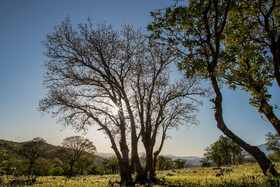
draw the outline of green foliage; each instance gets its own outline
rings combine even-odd
[[[118,161],[116,157],[112,157],[110,158],[106,158],[102,159],[102,161],[97,165],[97,169],[99,174],[115,174],[119,173],[119,165]]]
[[[17,150],[19,148],[20,144],[15,142],[9,141],[4,140],[0,139],[0,175],[3,175],[4,173],[8,174],[12,174],[14,172],[10,169],[15,166],[17,166],[16,162],[18,161],[16,158],[17,156],[15,152],[15,150]]]
[[[214,143],[209,147],[205,148],[206,152],[204,155],[205,156],[207,160],[211,160],[212,161],[218,166],[234,164],[239,164],[240,160],[239,161],[241,154],[242,156],[242,148],[240,147],[230,139],[226,137],[220,136],[220,138]]]
[[[53,167],[50,172],[51,174],[49,175],[56,176],[60,176],[64,175],[64,171],[61,167],[56,165],[56,166]]]
[[[41,157],[37,159],[34,165],[34,174],[37,176],[47,176],[52,175],[52,169],[54,166],[54,164],[52,160]]]
[[[165,156],[158,156],[157,161],[156,169],[160,171],[164,170],[177,169],[182,169],[187,168],[186,161],[187,160],[179,159],[171,160],[173,159]]]
[[[277,38],[279,35],[279,16],[276,15],[280,8],[271,9],[272,13],[268,18],[269,22],[267,27],[271,27],[271,32],[265,29],[264,24],[265,21],[263,17],[267,12],[263,9],[270,9],[272,1],[267,1],[265,6],[265,2],[256,3],[252,1],[239,1],[241,2],[236,2],[229,14],[229,18],[226,27],[226,38],[225,42],[226,52],[234,56],[234,60],[229,62],[231,67],[226,73],[224,77],[226,78],[230,87],[235,88],[239,86],[245,91],[251,94],[250,104],[255,107],[258,108],[260,113],[264,113],[273,107],[261,107],[263,100],[269,101],[271,97],[267,89],[272,85],[272,80],[275,79],[274,74],[273,58],[272,50],[270,34]]]
[[[28,166],[26,172],[29,175],[36,174],[34,173],[35,169],[35,162],[46,153],[46,142],[43,138],[37,137],[27,142],[24,142],[22,146],[20,146],[18,150],[16,150],[17,155],[18,155],[25,161]]]
[[[182,169],[187,168],[186,161],[187,160],[181,159],[176,159],[173,161],[174,165],[174,169]]]
[[[91,141],[80,136],[72,136],[64,139],[62,143],[63,147],[59,147],[52,151],[51,155],[55,158],[55,163],[63,169],[65,174],[69,177],[73,176],[75,174],[79,174],[85,172],[89,169],[90,164],[89,164],[93,159],[94,158],[88,155],[96,151],[96,148]],[[85,163],[86,164],[81,164],[76,167],[77,166],[77,162],[81,161],[82,159]]]
[[[218,12],[215,12],[214,7],[209,5],[209,1],[200,1],[190,0],[188,5],[174,8],[173,9],[169,8],[165,10],[152,12],[151,15],[155,20],[148,26],[148,30],[152,31],[150,38],[158,41],[159,44],[164,45],[168,45],[173,52],[173,54],[179,57],[181,62],[177,64],[180,69],[185,71],[187,77],[192,77],[209,78],[209,73],[212,72],[218,77],[226,71],[229,67],[227,63],[222,63],[229,61],[232,57],[219,48],[220,46],[219,42],[223,40],[224,38],[222,31],[224,27],[224,20],[227,15],[224,15],[224,11],[228,9],[229,1],[219,1],[218,6]],[[215,16],[219,16],[221,19],[217,22],[214,21]],[[205,28],[205,22],[208,22],[208,28]],[[206,10],[208,13],[208,17],[205,17]],[[216,55],[219,51],[220,55]],[[216,43],[213,41],[217,40]]]
[[[83,156],[76,162],[76,164],[74,165],[76,169],[76,173],[79,175],[86,175],[90,173],[91,168],[95,167],[94,162],[95,164],[96,156],[92,154],[87,154]]]
[[[266,149],[269,150],[273,151],[273,154],[271,155],[270,156],[271,159],[275,161],[280,161],[280,136],[276,133],[274,134],[270,132],[266,134]]]
[[[198,76],[202,78],[208,78],[212,72],[219,80],[226,79],[222,82],[228,84],[230,88],[235,89],[239,86],[245,91],[251,94],[250,104],[259,109],[259,113],[263,113],[267,110],[272,110],[273,107],[267,106],[260,107],[261,102],[270,100],[271,96],[267,89],[272,85],[272,81],[276,78],[280,79],[279,69],[280,23],[279,10],[280,2],[266,1],[232,1],[234,2],[220,0],[216,1],[218,9],[214,11],[214,6],[209,4],[212,1],[194,1],[190,0],[188,5],[174,8],[169,8],[165,10],[152,12],[151,15],[155,20],[148,26],[148,30],[152,31],[151,39],[157,40],[159,44],[168,45],[175,55],[180,57],[181,61],[178,65],[179,68],[185,71],[187,76]],[[229,9],[228,14],[223,14],[227,8]],[[215,16],[221,17],[216,23]]]
[[[0,140],[0,175],[7,175],[20,176],[30,174],[38,176],[46,176],[51,175],[55,176],[66,175],[69,173],[70,169],[69,164],[65,160],[61,159],[60,151],[64,152],[62,155],[66,153],[72,153],[70,149],[51,145],[47,144],[42,138],[36,138],[31,141],[22,143],[10,142],[11,141]],[[91,153],[86,152],[80,150],[79,155],[82,155],[76,162],[73,166],[73,172],[78,175],[95,174],[100,172],[91,172],[96,170],[96,156]],[[88,147],[87,151],[93,151],[92,143],[88,143],[86,140],[86,143],[82,146],[83,148]],[[31,160],[34,164],[29,165]]]
[[[201,167],[210,167],[211,165],[211,164],[208,159],[202,159],[204,160],[200,162],[203,162],[201,163]]]
[[[4,170],[2,174],[12,175],[17,176],[24,175],[26,170],[26,165],[24,165],[24,163],[20,160],[14,157],[13,157],[9,158],[10,159],[4,161],[4,163],[3,170]]]
[[[162,170],[167,170],[172,169],[173,165],[173,162],[171,158],[163,156],[158,156],[157,161],[157,165],[156,169],[161,171]]]

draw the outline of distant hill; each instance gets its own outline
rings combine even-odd
[[[99,152],[96,153],[94,154],[103,158],[108,158],[117,156],[113,153],[97,153]]]
[[[14,150],[18,148],[21,144],[16,142],[4,140],[2,139],[0,139],[0,160],[1,164],[4,160],[7,160],[12,157],[13,157],[15,153]]]
[[[182,156],[176,156],[169,154],[165,155],[162,156],[166,156],[174,160],[177,159],[181,159],[186,160],[186,164],[189,166],[197,166],[201,165],[201,161],[205,158],[204,157],[192,156],[186,156],[180,157]]]
[[[197,166],[201,165],[201,161],[205,158],[204,157],[192,156],[177,156],[170,154],[165,154],[167,155],[162,155],[168,157],[174,160],[177,159],[181,159],[186,160],[187,165],[190,166]],[[258,146],[262,152],[264,152],[266,156],[267,156],[273,153],[273,151],[267,151],[266,148],[265,144],[262,144]],[[116,155],[113,153],[97,153],[95,154],[103,158],[108,158],[113,157]],[[140,156],[144,156],[146,154],[142,153],[139,153]]]
[[[16,150],[23,144],[27,143],[25,142],[16,142],[0,139],[0,165],[4,160],[8,160],[13,157],[16,156],[15,151]],[[59,147],[61,146],[57,146],[50,144],[47,143],[46,146],[51,150]],[[96,154],[94,155],[97,155],[96,162],[100,162],[101,161],[103,157],[101,157]]]
[[[3,160],[7,160],[14,154],[14,150],[18,148],[21,144],[26,143],[24,142],[16,142],[0,139],[0,161]],[[204,157],[192,156],[176,156],[171,154],[167,154],[162,156],[166,156],[174,160],[177,159],[181,159],[186,160],[187,165],[192,166],[196,166],[201,165],[201,161],[202,161]],[[96,156],[97,154],[97,161],[99,161],[103,159],[101,158],[106,158],[115,157],[115,154],[113,153],[95,153]],[[267,151],[266,148],[265,144],[262,144],[257,147],[261,148],[259,149],[264,152],[267,156],[273,153],[273,151]],[[54,148],[59,147],[51,144],[47,144],[51,149]],[[140,156],[144,156],[146,154],[142,153],[139,153]]]
[[[203,160],[203,157],[191,156],[183,156],[185,157],[176,156],[169,154],[166,155],[162,155],[168,157],[174,160],[177,159],[181,159],[186,160],[187,165],[190,166],[196,166],[201,165],[201,161]],[[115,154],[113,153],[97,153],[95,154],[101,157],[106,158],[115,157]],[[144,157],[145,154],[143,153],[139,153],[140,156]]]

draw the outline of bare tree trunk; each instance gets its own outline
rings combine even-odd
[[[132,184],[132,179],[130,167],[129,160],[129,150],[126,141],[125,136],[121,136],[120,147],[122,154],[122,158],[121,163],[119,159],[119,163],[120,162],[122,166],[121,168],[122,172],[121,176],[122,180],[121,181],[125,183],[127,185]]]
[[[147,179],[145,175],[143,167],[141,166],[140,159],[138,153],[138,139],[136,134],[135,125],[134,126],[134,130],[132,130],[132,138],[131,145],[132,149],[131,154],[132,157],[131,164],[132,171],[136,170],[136,177],[135,181],[142,181]]]
[[[138,181],[145,180],[146,178],[145,176],[143,167],[141,166],[140,159],[138,153],[138,142],[139,140],[137,136],[136,129],[135,119],[130,105],[129,100],[124,90],[122,90],[124,97],[124,101],[125,101],[128,112],[130,118],[131,130],[131,163],[130,167],[131,169],[131,173],[135,173],[135,169],[136,171],[136,182]]]
[[[148,145],[146,148],[146,163],[145,172],[147,177],[151,180],[153,180],[155,177],[155,173],[153,171],[153,147],[152,145]]]
[[[227,128],[226,124],[224,123],[222,111],[222,95],[215,76],[211,74],[211,82],[215,92],[216,96],[214,103],[215,105],[215,118],[217,122],[217,126],[224,134],[230,138],[241,147],[250,154],[256,159],[264,174],[266,175],[268,170],[273,176],[278,176],[278,174],[274,166],[271,162],[261,150],[256,146],[252,146],[248,144],[240,138]]]
[[[150,172],[151,174],[155,179],[156,175],[156,172],[155,174],[156,170],[157,158],[161,151],[163,147],[164,141],[165,143],[167,128],[168,130],[168,126],[163,126],[162,129],[163,127],[162,131],[163,130],[162,134],[161,141],[160,145],[157,151],[155,151],[153,155],[154,157],[153,156],[153,161],[152,168]],[[155,136],[156,134],[154,134],[154,138],[156,138],[156,136]]]
[[[100,123],[100,125],[106,132],[109,137],[110,141],[111,141],[112,147],[111,147],[114,151],[117,157],[119,165],[120,171],[121,180],[121,184],[125,184],[128,185],[133,183],[131,172],[129,164],[129,157],[128,155],[129,151],[126,142],[125,136],[121,135],[120,147],[122,155],[120,153],[117,147],[115,140],[107,126],[104,125]],[[122,132],[125,134],[125,131]]]
[[[73,167],[74,163],[71,162],[69,163],[70,167],[68,174],[68,178],[72,177],[73,175]]]
[[[125,165],[125,164],[119,161],[120,171],[121,180],[120,182],[121,184],[132,185],[133,183],[132,177],[129,168],[128,170],[129,166],[130,165]]]
[[[30,160],[29,166],[28,169],[28,175],[32,175],[33,174],[32,169],[34,164],[34,160]]]
[[[146,155],[145,154],[146,160],[146,165],[144,171],[143,179],[148,180],[149,170],[151,163],[151,153],[150,148],[152,143],[150,139],[149,133],[147,134],[146,132],[142,132],[141,137],[142,137],[142,141],[144,146]]]

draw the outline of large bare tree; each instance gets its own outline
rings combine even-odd
[[[119,32],[113,29],[110,25],[100,24],[95,28],[90,21],[86,24],[80,24],[77,30],[73,28],[68,18],[60,25],[55,27],[55,31],[47,36],[47,40],[42,43],[47,50],[45,54],[49,60],[45,63],[47,71],[44,84],[48,91],[46,97],[40,101],[40,110],[44,112],[52,111],[54,115],[59,116],[62,124],[72,126],[79,130],[85,130],[92,125],[97,125],[109,138],[120,165],[121,183],[132,183],[132,173],[136,170],[136,180],[147,180],[147,173],[155,173],[145,169],[141,166],[138,154],[138,144],[141,136],[146,149],[152,149],[155,145],[156,137],[163,128],[161,145],[157,155],[161,150],[166,134],[167,129],[181,122],[192,122],[194,118],[193,112],[196,111],[196,101],[187,99],[193,95],[203,94],[203,91],[197,88],[195,80],[189,79],[188,84],[183,84],[179,81],[172,83],[170,79],[168,69],[174,60],[166,48],[149,45],[145,36],[142,31],[134,29],[126,24]],[[131,161],[128,157],[131,153]]]

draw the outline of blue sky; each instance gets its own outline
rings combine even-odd
[[[76,25],[81,22],[86,22],[89,15],[94,23],[106,22],[112,24],[116,29],[126,23],[145,28],[152,19],[148,12],[158,9],[166,8],[174,3],[174,1],[168,0],[82,0],[84,1],[73,0],[0,0],[0,119],[0,139],[19,141],[26,141],[38,136],[45,138],[47,142],[58,145],[64,138],[76,134],[70,127],[64,128],[50,115],[41,116],[37,109],[39,100],[43,98],[46,91],[42,86],[44,70],[44,62],[43,49],[41,43],[47,34],[53,31],[53,26],[57,25],[68,16],[70,16],[72,23]],[[251,144],[258,145],[265,142],[265,133],[275,131],[270,124],[261,118],[256,109],[251,107],[248,103],[249,97],[247,93],[238,91],[234,92],[229,90],[224,86],[223,90],[224,98],[224,116],[229,128]],[[200,123],[198,126],[182,127],[177,130],[170,131],[169,134],[172,138],[167,141],[162,152],[164,154],[172,154],[180,156],[189,156],[191,155],[202,156],[205,148],[218,139],[222,133],[217,129],[213,114],[212,105],[207,99],[204,99],[204,104],[198,116]],[[91,139],[97,147],[98,152],[112,152],[109,142],[101,132],[97,132],[95,128],[91,128],[85,136]],[[273,94],[273,102],[280,104],[280,99],[279,88],[275,87],[271,91]]]

